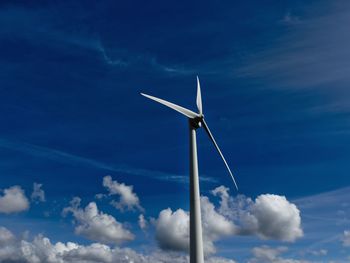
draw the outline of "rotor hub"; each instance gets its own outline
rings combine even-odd
[[[199,116],[201,117],[197,117],[190,119],[190,123],[193,128],[197,129],[203,126],[202,125],[203,116]]]

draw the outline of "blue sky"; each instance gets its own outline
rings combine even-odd
[[[204,114],[209,125],[236,177],[240,190],[236,192],[223,163],[203,131],[198,129],[198,143],[201,194],[209,199],[219,217],[234,229],[229,236],[206,230],[217,251],[208,254],[208,260],[234,260],[238,262],[286,262],[293,259],[297,262],[345,262],[349,260],[350,233],[348,200],[350,163],[349,102],[350,61],[348,27],[350,16],[350,7],[347,1],[252,1],[195,2],[163,1],[140,2],[102,1],[63,1],[48,3],[44,1],[2,1],[0,5],[0,69],[1,75],[0,98],[0,188],[4,190],[17,185],[14,191],[21,197],[18,210],[5,205],[12,198],[0,199],[0,224],[18,239],[35,245],[35,238],[48,237],[53,247],[58,242],[74,242],[87,249],[92,243],[106,246],[115,254],[128,249],[146,257],[148,261],[169,260],[169,254],[184,258],[186,253],[166,249],[159,232],[161,221],[160,213],[168,208],[174,213],[179,209],[185,213],[169,219],[185,223],[188,209],[188,123],[182,116],[144,98],[138,93],[143,92],[163,98],[195,110],[196,74],[201,80]],[[291,215],[292,240],[275,233],[271,235],[244,227],[244,219],[248,212],[255,214],[260,198],[269,194],[279,196],[275,201],[290,209],[293,204],[300,213]],[[126,231],[132,232],[133,238],[122,242],[111,242],[91,232],[84,210],[93,201],[101,214],[111,216]],[[220,203],[220,195],[213,195],[212,190],[220,186],[229,187],[230,213]],[[35,196],[31,199],[34,183],[41,184],[46,198]],[[130,208],[122,199],[126,193],[135,198]],[[138,224],[141,213],[147,222],[147,228],[141,229]],[[110,174],[114,186],[103,185],[103,179]],[[78,207],[69,202],[76,196],[82,200]],[[302,229],[302,236],[295,235],[297,229]],[[236,208],[243,213],[239,215],[231,211]],[[248,206],[238,208],[240,200]],[[25,259],[11,255],[19,262]],[[95,262],[110,262],[102,258]],[[67,255],[64,262],[70,262]]]

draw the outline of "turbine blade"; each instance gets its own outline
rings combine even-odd
[[[160,103],[168,107],[173,109],[173,110],[177,111],[182,114],[192,119],[193,118],[198,117],[200,116],[196,113],[192,111],[180,106],[170,102],[166,101],[162,99],[157,98],[153,96],[148,95],[143,93],[140,94],[150,99]]]
[[[200,86],[200,82],[198,76],[197,77],[197,97],[196,102],[199,114],[201,115],[203,114],[202,105],[201,91]]]
[[[223,161],[224,162],[227,169],[230,174],[235,186],[238,192],[238,187],[233,175],[225,159],[212,134],[209,129],[209,128],[204,119],[202,121],[204,128],[206,131],[209,137],[215,146]]]

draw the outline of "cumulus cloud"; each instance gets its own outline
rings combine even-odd
[[[201,197],[201,206],[203,233],[204,249],[207,255],[216,253],[215,242],[228,236],[237,235],[254,235],[264,239],[273,239],[292,242],[303,235],[301,224],[300,212],[296,206],[290,202],[283,196],[268,194],[258,196],[254,201],[247,197],[241,195],[234,198],[230,196],[226,187],[221,186],[214,189],[211,193],[220,198],[219,206],[215,207],[208,197],[204,196]],[[188,251],[189,245],[189,213],[180,208],[174,212],[169,208],[160,212],[158,218],[153,221],[156,232],[156,238],[161,249],[180,251]]]
[[[214,245],[214,242],[225,237],[235,234],[236,228],[233,222],[230,221],[222,215],[217,212],[214,205],[209,201],[208,197],[203,196],[201,199],[202,223],[203,229],[203,233],[204,249],[207,255],[208,254],[216,253],[216,249]]]
[[[115,180],[113,181],[111,176],[105,176],[103,179],[103,185],[108,191],[110,196],[111,195],[119,195],[120,198],[118,202],[113,200],[111,202],[112,205],[121,211],[124,211],[125,208],[129,210],[133,210],[137,209],[143,212],[143,208],[140,206],[140,202],[138,197],[136,193],[133,192],[133,187],[131,184],[130,186],[123,184],[125,183],[120,183]]]
[[[29,202],[26,196],[25,195],[24,190],[19,186],[13,186],[11,187],[3,190],[3,194],[0,198],[0,213],[4,213],[8,214],[13,213],[24,211],[29,209]]]
[[[127,262],[128,252],[117,249],[111,249],[109,246],[98,243],[94,243],[90,245],[84,246],[71,242],[66,243],[58,242],[56,244],[52,244],[49,238],[39,235],[31,241],[19,239],[8,243],[4,246],[0,246],[0,262],[14,262],[37,263],[74,263],[72,262],[81,263],[94,263]]]
[[[189,215],[186,211],[179,209],[173,212],[169,207],[168,209],[162,210],[159,215],[157,220],[155,220],[156,238],[160,247],[164,249],[168,249],[178,251],[188,251],[189,247]],[[216,252],[214,244],[215,241],[223,237],[228,236],[233,234],[235,230],[234,224],[221,215],[216,211],[214,206],[207,197],[201,197],[202,224],[203,228],[203,232],[204,250],[206,254],[211,254]]]
[[[9,230],[0,227],[0,236],[0,262],[12,262],[35,263],[122,263],[128,263],[132,262],[139,263],[188,263],[188,256],[174,253],[167,253],[160,251],[155,251],[147,255],[135,251],[129,248],[118,248],[120,247],[111,248],[110,246],[99,243],[95,243],[88,245],[83,245],[73,242],[61,243],[63,242],[52,243],[49,238],[42,235],[37,235],[31,240],[22,239],[16,238]],[[208,263],[235,263],[235,261],[219,257],[212,257],[207,260]]]
[[[35,182],[34,181],[33,187],[33,191],[31,195],[31,200],[37,202],[45,202],[45,193],[43,189],[41,188],[42,186],[43,185]]]
[[[274,239],[293,242],[298,238],[303,236],[303,232],[301,228],[301,223],[300,212],[296,206],[288,201],[284,196],[268,194],[257,196],[254,204],[251,207],[248,216],[252,216],[250,223],[251,224],[246,226],[249,228],[242,230],[254,233],[266,239]]]
[[[90,202],[84,209],[80,207],[80,198],[76,197],[70,202],[70,207],[63,208],[63,216],[70,212],[73,216],[76,222],[75,233],[83,236],[91,240],[100,242],[105,243],[110,243],[119,244],[123,242],[129,241],[134,239],[134,235],[112,216],[99,211],[97,206],[95,202]]]
[[[283,196],[268,194],[259,195],[254,201],[250,198],[240,195],[233,199],[228,193],[228,188],[221,186],[212,191],[213,194],[220,197],[220,206],[218,210],[221,214],[229,218],[237,224],[237,234],[244,235],[256,235],[264,239],[274,239],[284,241],[292,242],[303,236],[303,231],[301,227],[301,221],[300,212],[296,205],[290,202]]]
[[[156,237],[158,243],[161,248],[179,251],[187,251],[189,247],[189,217],[188,213],[181,209],[179,209],[173,212],[169,207],[159,213],[158,219],[155,221]]]
[[[248,263],[312,263],[308,261],[286,258],[281,257],[280,255],[285,252],[288,251],[288,247],[281,247],[273,248],[266,246],[261,246],[263,247],[259,247],[253,248],[252,252],[254,257],[249,260],[248,259]]]

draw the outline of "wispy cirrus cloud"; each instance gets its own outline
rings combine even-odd
[[[141,68],[143,67],[148,70],[150,68],[156,71],[166,73],[172,75],[193,75],[198,74],[199,70],[192,68],[185,67],[184,65],[174,65],[161,62],[157,58],[155,54],[145,54],[130,50],[122,49],[117,46],[114,46],[107,48],[100,39],[96,44],[95,48],[99,51],[104,62],[109,65],[112,66],[124,68],[129,67]]]
[[[131,167],[124,165],[111,165],[106,163],[83,157],[58,150],[26,143],[14,141],[9,140],[0,138],[0,148],[5,148],[11,150],[18,151],[29,155],[51,160],[63,163],[75,163],[86,166],[109,171],[147,177],[152,178],[157,180],[170,181],[181,183],[188,183],[188,175],[172,174],[163,172]],[[202,176],[201,179],[203,182],[207,182],[211,183],[216,181],[214,178]]]
[[[288,12],[282,19],[284,25],[289,27],[284,29],[279,37],[274,38],[266,42],[263,47],[257,51],[250,54],[244,59],[245,63],[234,72],[239,76],[256,77],[266,79],[274,82],[278,88],[290,88],[295,89],[316,88],[321,85],[332,85],[335,90],[334,84],[349,80],[350,66],[348,58],[350,54],[348,47],[350,43],[350,39],[347,26],[350,20],[350,8],[349,3],[341,0],[342,4],[330,3],[324,3],[314,8],[327,8],[327,12],[319,12],[317,17],[314,14],[314,9],[308,9],[301,17],[294,13]]]
[[[3,24],[12,24],[11,28],[6,28],[0,29],[0,38],[6,38],[10,35],[23,40],[34,45],[41,45],[61,51],[65,53],[76,50],[79,55],[78,49],[88,52],[84,56],[92,56],[106,64],[107,66],[123,68],[130,67],[147,70],[151,69],[162,73],[174,75],[189,75],[198,73],[196,69],[191,69],[183,66],[159,61],[156,54],[150,53],[144,53],[137,51],[123,48],[115,44],[106,45],[100,36],[99,31],[93,31],[86,25],[84,31],[80,28],[85,26],[78,21],[76,28],[71,31],[64,30],[56,25],[60,22],[60,18],[50,12],[50,7],[43,7],[35,9],[30,8],[9,6],[4,8],[0,9],[0,22]]]
[[[327,256],[334,257],[334,250],[337,250],[344,242],[347,231],[347,227],[350,221],[350,205],[349,201],[350,195],[350,187],[346,187],[340,189],[309,196],[293,200],[293,201],[301,211],[303,222],[303,226],[305,235],[303,239],[299,241],[298,248],[291,254],[296,255],[302,254],[305,255],[310,254],[316,256],[317,255],[311,251],[320,251],[327,250]]]

